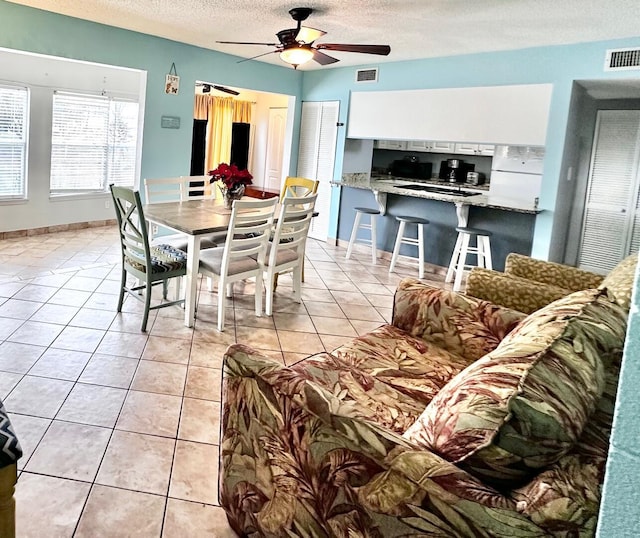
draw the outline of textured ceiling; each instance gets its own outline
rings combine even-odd
[[[311,7],[315,10],[305,25],[326,31],[327,35],[316,42],[370,44],[389,44],[392,53],[386,57],[332,51],[331,55],[341,60],[335,66],[376,64],[382,62],[455,55],[478,52],[517,49],[535,46],[574,43],[640,35],[640,13],[637,0],[443,0],[320,0],[316,1],[256,0],[81,0],[10,0],[16,3],[175,40],[247,58],[269,51],[269,47],[215,44],[215,40],[274,42],[276,31],[296,26],[287,11],[295,6]],[[269,54],[257,60],[283,65],[277,54]],[[309,61],[303,69],[328,69]]]

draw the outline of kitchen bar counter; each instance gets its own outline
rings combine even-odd
[[[486,190],[465,184],[461,184],[452,188],[450,183],[439,181],[414,180],[386,175],[379,175],[362,173],[343,174],[341,182],[334,182],[335,185],[370,190],[372,191],[382,213],[386,213],[386,198],[388,194],[393,194],[441,201],[455,204],[458,215],[459,226],[466,226],[469,206],[475,206],[524,213],[536,215],[542,211],[532,204],[510,199],[493,196]],[[451,190],[451,194],[426,190],[414,190],[402,187],[409,185],[436,186],[438,191]],[[462,196],[455,194],[458,190],[475,193],[469,196]]]
[[[362,173],[358,174],[344,174],[342,181],[333,182],[335,186],[341,186],[339,197],[337,239],[345,242],[349,240],[355,217],[354,208],[363,206],[374,207],[377,203],[386,214],[377,218],[377,246],[381,251],[392,252],[397,232],[398,225],[395,215],[410,215],[426,218],[429,222],[425,237],[425,258],[428,263],[444,268],[448,266],[457,238],[456,226],[473,226],[492,232],[491,245],[494,269],[502,270],[507,255],[511,252],[531,254],[533,234],[537,215],[542,210],[511,200],[501,200],[491,196],[485,185],[482,191],[469,185],[461,186],[461,190],[477,192],[474,196],[462,197],[451,194],[443,194],[442,188],[447,186],[446,182],[416,180],[376,174]],[[402,188],[412,184],[429,187],[435,187],[438,192],[432,192]],[[401,254],[417,256],[417,248],[404,245]]]

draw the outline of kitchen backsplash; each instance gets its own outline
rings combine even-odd
[[[475,165],[474,171],[484,173],[488,181],[490,177],[491,171],[492,158],[488,156],[480,156],[453,154],[420,152],[397,150],[377,149],[373,149],[372,171],[386,172],[394,160],[402,159],[406,157],[410,158],[415,157],[420,162],[428,162],[432,164],[432,175],[437,177],[441,162],[450,159],[458,159],[471,164]]]

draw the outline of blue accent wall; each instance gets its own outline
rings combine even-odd
[[[546,151],[540,206],[543,211],[536,220],[532,249],[532,255],[546,260],[552,252],[553,231],[566,135],[574,80],[640,78],[637,72],[604,72],[603,67],[606,50],[610,48],[640,46],[640,37],[635,38],[559,46],[523,49],[511,51],[376,64],[372,63],[358,68],[378,67],[380,80],[376,83],[355,84],[355,67],[348,67],[308,72],[304,75],[302,100],[340,100],[340,120],[347,122],[349,99],[351,91],[382,91],[416,89],[550,83],[554,85],[548,123]],[[347,123],[339,132],[338,149],[334,179],[340,179],[342,158]],[[330,237],[336,237],[339,210],[337,205],[332,207]],[[411,118],[398,118],[398,122],[411,121]]]

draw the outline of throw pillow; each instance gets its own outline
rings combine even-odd
[[[630,307],[631,295],[635,280],[636,267],[638,260],[638,252],[629,256],[623,260],[610,271],[603,281],[600,287],[602,288],[606,287],[615,297],[617,303],[622,306],[628,311]]]
[[[496,349],[458,374],[436,395],[416,422],[404,433],[405,437],[437,453],[497,487],[513,487],[559,459],[572,448],[605,388],[604,364],[610,363],[612,355],[621,354],[626,330],[626,314],[605,291],[592,289],[575,292],[535,312],[523,320],[500,344]]]

